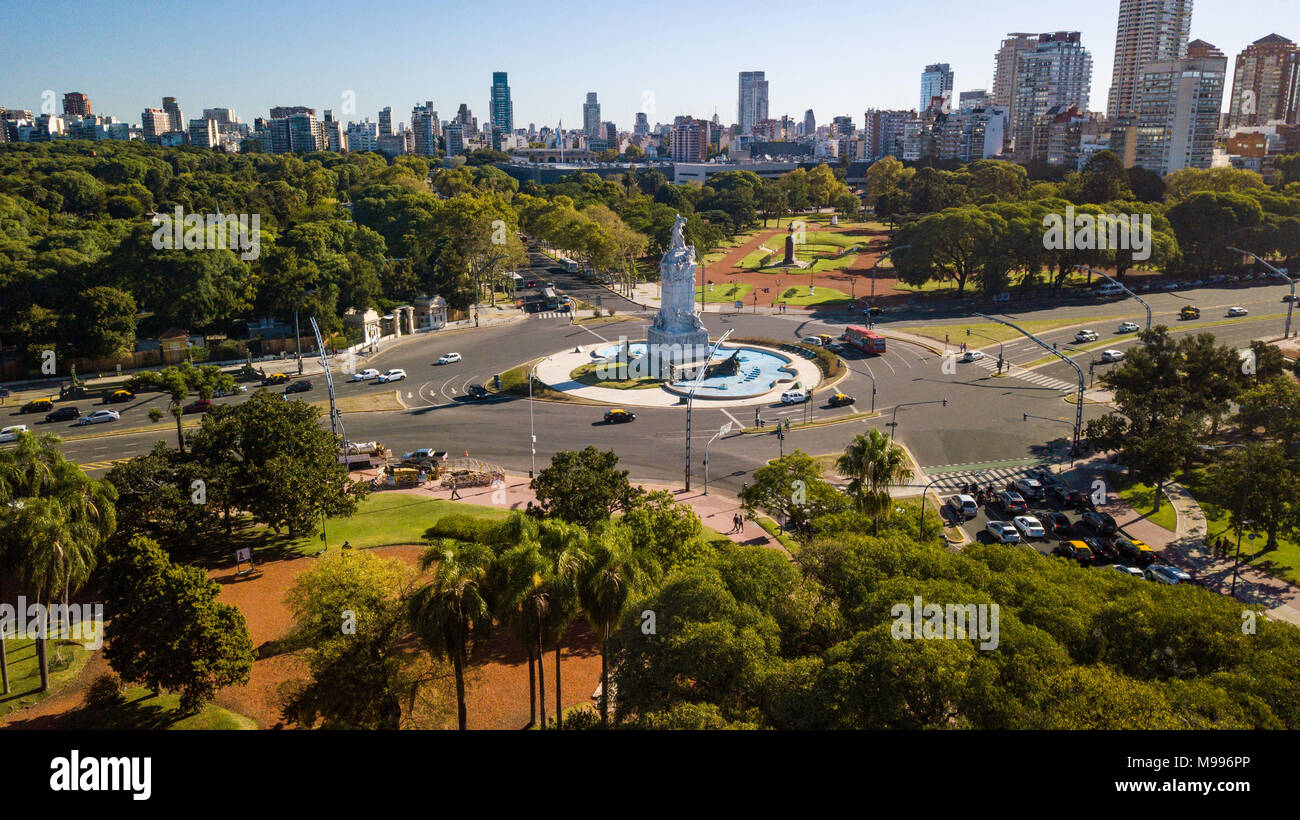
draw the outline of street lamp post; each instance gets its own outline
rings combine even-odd
[[[1109,276],[1086,265],[1076,265],[1075,267],[1085,270],[1091,274],[1104,279],[1120,287],[1125,293],[1133,298],[1141,304],[1145,308],[1147,316],[1146,330],[1150,331],[1152,323],[1152,310],[1149,304],[1128,287],[1121,282]]]
[[[726,331],[711,348],[706,359],[699,367],[699,371],[692,385],[687,397],[686,431],[684,481],[686,492],[690,491],[691,471],[691,427],[693,400],[695,393],[703,379],[708,364],[712,359],[718,348],[731,334],[735,328]]]
[[[529,369],[529,406],[530,428],[530,468],[529,475],[530,479],[534,477],[535,471],[536,438],[534,429],[533,402],[533,389],[534,373],[538,363]]]
[[[1255,254],[1235,247],[1228,247],[1229,250],[1249,256],[1267,268],[1275,274],[1282,277],[1290,285],[1290,295],[1284,332],[1284,339],[1290,338],[1292,324],[1293,310],[1295,302],[1295,291],[1296,283],[1294,279]]]
[[[721,426],[719,430],[706,444],[704,459],[704,495],[708,495],[708,480],[709,474],[708,469],[709,457],[708,459],[709,447],[718,437],[723,436],[730,432],[732,425],[730,421]]]
[[[891,429],[889,438],[893,439],[896,429],[896,418],[898,409],[905,406],[914,406],[939,403],[946,407],[947,398],[936,400],[932,400],[900,403],[894,406],[889,425]]]

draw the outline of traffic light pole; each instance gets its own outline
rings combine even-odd
[[[1228,250],[1241,253],[1252,258],[1286,281],[1290,286],[1290,298],[1288,302],[1288,307],[1283,339],[1289,339],[1291,332],[1293,312],[1295,301],[1295,280],[1254,253],[1234,247],[1228,247]]]
[[[1091,274],[1104,279],[1118,286],[1128,295],[1136,300],[1145,308],[1147,317],[1146,326],[1147,331],[1151,331],[1152,319],[1152,310],[1149,304],[1124,284],[1109,276],[1086,265],[1077,265],[1074,267],[1085,270]]]

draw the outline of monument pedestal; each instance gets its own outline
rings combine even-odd
[[[652,365],[663,375],[672,371],[668,365],[679,365],[705,361],[708,356],[709,342],[708,333],[695,313],[695,285],[697,266],[693,247],[686,246],[682,232],[686,220],[678,215],[674,227],[671,243],[660,264],[661,307],[652,326],[647,329],[647,354]]]

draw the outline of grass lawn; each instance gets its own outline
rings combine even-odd
[[[252,730],[257,728],[256,722],[245,716],[209,703],[196,714],[188,715],[181,713],[179,706],[180,695],[164,693],[154,697],[144,686],[125,689],[122,704],[109,708],[84,708],[67,714],[60,729],[88,730]]]
[[[784,532],[774,520],[766,516],[760,516],[755,517],[755,522],[767,533],[778,541],[788,551],[793,553],[797,549],[798,545],[796,541],[789,534]]]
[[[25,708],[52,695],[81,671],[89,657],[89,652],[78,642],[49,640],[47,646],[50,686],[46,692],[38,692],[40,680],[35,641],[26,639],[10,639],[5,642],[10,689],[9,695],[0,695],[0,715]]]
[[[810,296],[806,285],[797,285],[786,288],[781,292],[774,301],[792,305],[815,305],[839,302],[846,302],[850,300],[850,296],[839,290],[820,286],[815,287],[812,295]],[[789,296],[791,290],[795,292]]]
[[[721,283],[715,282],[710,291],[707,287],[698,287],[694,290],[697,301],[701,296],[702,291],[705,303],[723,303],[743,300],[752,289],[752,285],[745,283]]]
[[[406,408],[399,398],[399,390],[382,390],[365,394],[337,397],[335,403],[336,408],[342,413],[401,410]],[[322,408],[328,416],[329,400],[311,402],[312,405]]]
[[[1246,530],[1241,540],[1241,552],[1242,560],[1265,572],[1294,584],[1300,584],[1300,545],[1279,536],[1277,549],[1263,552],[1266,536],[1261,530],[1253,542],[1249,538],[1250,530]],[[1206,518],[1207,539],[1217,540],[1220,536],[1227,538],[1231,548],[1230,555],[1235,555],[1237,532],[1230,525],[1231,516],[1228,510],[1203,500],[1205,476],[1204,468],[1198,467],[1184,473],[1177,481],[1200,503]]]
[[[1127,504],[1149,521],[1171,532],[1176,531],[1176,516],[1173,507],[1162,493],[1159,510],[1154,510],[1155,500],[1155,490],[1152,486],[1132,480],[1120,473],[1111,473],[1111,484]]]
[[[1022,338],[1022,334],[1007,326],[994,322],[975,322],[966,324],[927,325],[896,328],[901,331],[934,339],[943,342],[946,333],[950,341],[967,341],[966,330],[970,329],[972,333],[970,340],[973,346],[983,346],[990,338],[994,341],[1007,341]],[[1058,319],[1026,320],[1017,323],[1026,330],[1035,334],[1061,327],[1109,322],[1110,318],[1087,317],[1079,318],[1062,317]]]
[[[347,518],[329,518],[324,528],[331,546],[341,545],[346,539],[355,548],[422,543],[424,532],[439,518],[453,513],[500,520],[507,518],[510,511],[504,508],[467,504],[405,493],[380,491],[371,494],[362,502],[356,514]],[[301,554],[314,554],[323,546],[318,537],[289,540],[287,547]]]
[[[599,365],[595,363],[588,363],[580,366],[570,373],[570,379],[585,385],[623,390],[658,388],[664,380],[649,378],[639,378],[620,380],[599,378],[598,369]]]

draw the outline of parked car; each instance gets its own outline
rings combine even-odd
[[[443,354],[438,360],[437,365],[444,365],[462,361],[461,353],[455,352]]]
[[[1249,313],[1248,309],[1242,306],[1233,306],[1228,308],[1225,316],[1232,317],[1245,316]]]
[[[20,435],[28,431],[27,425],[21,424],[17,425],[13,425],[0,428],[0,443],[17,441]]]
[[[833,407],[852,405],[855,401],[854,397],[848,395],[837,391],[829,400],[829,405]]]
[[[1064,486],[1064,480],[1058,475],[1046,469],[1041,469],[1033,472],[1032,475],[1046,490],[1056,486]]]
[[[1300,301],[1300,295],[1294,297],[1289,293],[1284,295],[1281,300],[1284,303],[1289,303],[1293,301]]]
[[[1085,566],[1090,566],[1094,563],[1095,558],[1090,548],[1082,540],[1060,541],[1057,547],[1053,549],[1052,554],[1061,557],[1074,560]]]
[[[1007,487],[1007,489],[1018,493],[1023,497],[1030,500],[1044,500],[1046,496],[1046,491],[1042,483],[1035,478],[1018,478]]]
[[[402,463],[426,464],[445,461],[447,460],[447,452],[442,450],[436,450],[432,448],[420,448],[401,455]]]
[[[287,385],[284,391],[285,395],[302,392],[307,392],[311,390],[313,386],[311,380],[299,380]]]
[[[63,406],[47,414],[44,420],[48,423],[75,419],[80,417],[81,411],[75,406]]]
[[[604,422],[608,424],[626,423],[635,421],[636,415],[624,409],[616,408],[606,412],[603,417]]]
[[[1102,352],[1100,356],[1101,361],[1109,363],[1122,361],[1124,359],[1124,355],[1123,351],[1116,349],[1107,349]]]
[[[194,402],[181,408],[183,414],[203,413],[207,412],[213,407],[213,403],[209,400],[205,399],[199,399]]]
[[[989,521],[985,527],[986,532],[998,543],[1007,544],[1020,542],[1020,536],[1014,525],[1009,522],[1001,521]]]
[[[1087,329],[1077,331],[1074,341],[1080,343],[1098,341],[1100,335],[1095,331]]]
[[[1166,564],[1152,564],[1147,569],[1165,573],[1177,579],[1177,583],[1190,583],[1194,581],[1193,575],[1181,568]]]
[[[782,404],[796,404],[804,402],[808,400],[810,396],[808,391],[800,389],[795,389],[783,392],[780,400]]]
[[[24,404],[19,412],[23,413],[47,412],[53,409],[53,400],[46,398],[32,400]]]
[[[390,369],[379,376],[377,380],[379,384],[389,383],[405,379],[407,375],[403,369]]]
[[[1192,306],[1184,306],[1179,312],[1179,320],[1190,320],[1199,319],[1201,314],[1199,308]]]
[[[1050,511],[1043,513],[1040,517],[1044,526],[1052,535],[1063,535],[1069,533],[1072,528],[1072,524],[1069,518],[1063,513],[1055,511]]]
[[[1104,535],[1112,535],[1116,533],[1118,529],[1117,524],[1114,518],[1108,514],[1093,510],[1088,510],[1083,513],[1081,517],[1081,522],[1098,533]]]
[[[999,494],[998,499],[999,505],[1006,515],[1013,516],[1023,514],[1027,512],[1027,505],[1022,496],[1015,492],[1011,491],[1005,491]]]
[[[272,373],[272,374],[264,378],[261,383],[264,386],[274,386],[287,383],[292,379],[289,375],[282,373]]]
[[[1110,565],[1110,568],[1130,577],[1145,578],[1141,570],[1117,563]]]
[[[130,401],[135,398],[135,394],[129,390],[119,389],[111,392],[105,395],[102,403],[106,404],[117,403],[122,403]]]
[[[1131,321],[1126,321],[1119,324],[1116,332],[1122,334],[1139,332],[1140,326],[1136,323]]]
[[[964,520],[968,520],[977,516],[979,511],[978,505],[976,501],[972,496],[965,494],[957,494],[949,498],[947,502],[948,506],[952,508],[954,515]]]
[[[801,341],[803,344],[821,347],[822,343],[820,336],[805,336]]]
[[[1046,537],[1046,531],[1043,525],[1037,517],[1025,515],[1014,518],[1013,523],[1023,538],[1028,539],[1039,539]]]
[[[473,384],[468,386],[467,391],[467,395],[473,400],[482,400],[487,398],[489,394],[484,385],[480,384]]]
[[[117,421],[120,419],[120,415],[117,411],[111,410],[98,410],[80,418],[75,424],[75,426],[80,426]]]
[[[1120,560],[1120,556],[1114,546],[1101,539],[1090,537],[1083,537],[1076,540],[1082,540],[1092,551],[1098,563],[1112,563]]]
[[[1141,541],[1127,538],[1117,538],[1114,545],[1121,558],[1140,567],[1145,567],[1155,563],[1157,559],[1156,553],[1150,546]]]
[[[380,375],[378,370],[373,368],[367,368],[356,373],[351,377],[350,381],[355,382],[377,379]]]
[[[1182,582],[1174,573],[1170,572],[1168,567],[1159,565],[1153,565],[1147,567],[1142,571],[1145,578],[1153,582],[1171,585],[1176,585]]]
[[[968,350],[963,355],[961,359],[962,362],[973,362],[984,359],[985,355],[982,351],[974,350]]]

